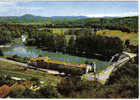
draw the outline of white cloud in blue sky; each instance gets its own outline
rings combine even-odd
[[[39,2],[35,1],[37,2],[0,2],[0,16],[21,16],[25,14],[31,14],[41,16],[85,16],[94,17],[111,16],[133,16],[138,15],[138,2]]]

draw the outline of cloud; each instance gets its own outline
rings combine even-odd
[[[33,14],[37,11],[41,9],[43,8],[41,7],[31,7],[33,6],[29,7],[19,5],[19,2],[0,2],[0,16],[20,16],[26,14]]]
[[[60,4],[59,4],[55,2],[26,2],[22,0],[17,1],[19,2],[0,2],[0,16],[21,16],[25,14],[30,14],[42,16],[81,16],[96,17],[113,16],[125,17],[126,16],[134,16],[138,15],[137,7],[132,7],[130,6],[129,8],[125,6],[126,7],[119,7],[115,5],[115,7],[113,8],[110,3],[109,7],[103,6],[102,4],[102,7],[98,7],[99,5],[99,3],[97,7],[89,5],[88,6],[84,7],[82,6],[86,4],[85,3],[81,5],[79,3],[79,6],[75,5],[76,6],[72,6],[72,4],[76,4],[75,3],[71,3],[71,5],[68,2],[68,4],[64,6],[65,3],[63,2]],[[112,7],[110,10],[110,6]],[[87,3],[89,4],[89,2]],[[69,6],[67,5],[69,4]],[[133,6],[135,6],[134,4]],[[64,5],[61,5],[62,4]],[[58,5],[60,6],[57,6]]]
[[[12,7],[16,6],[16,2],[0,2],[0,7]]]
[[[107,16],[112,17],[116,16],[114,17],[121,17],[134,16],[138,16],[138,13],[136,12],[129,12],[127,13],[114,14],[88,14],[83,16],[92,17],[102,17]]]

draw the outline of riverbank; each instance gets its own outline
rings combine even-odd
[[[100,66],[97,69],[97,71],[99,71],[103,70],[108,63],[107,61],[103,61],[96,59],[94,59],[94,55],[92,59],[85,58],[83,57],[73,56],[68,54],[64,54],[60,52],[55,52],[45,51],[35,47],[36,46],[28,46],[24,45],[21,41],[21,44],[19,41],[19,44],[15,44],[14,46],[7,48],[3,48],[1,49],[3,53],[4,57],[6,57],[10,55],[16,55],[20,57],[21,59],[22,57],[22,62],[28,61],[28,59],[35,58],[41,56],[46,57],[44,56],[48,56],[50,59],[54,60],[67,62],[73,64],[85,64],[85,61],[91,62],[95,61],[93,62],[96,62],[97,66]],[[20,59],[16,59],[19,61],[20,61]],[[18,41],[20,40],[19,38]],[[23,59],[24,58],[26,59]]]
[[[0,61],[3,62],[5,62],[16,65],[16,66],[23,67],[36,70],[44,72],[50,74],[55,74],[53,75],[61,74],[57,71],[49,70],[47,69],[37,68],[33,66],[29,65],[25,63],[18,62],[16,61],[10,60],[0,57]]]
[[[117,71],[117,73],[113,73],[113,77],[111,74],[112,81],[111,79],[107,85],[101,85],[100,83],[88,81],[83,81],[78,78],[75,76],[64,78],[58,75],[54,75],[38,70],[28,68],[18,65],[15,62],[11,63],[8,61],[7,63],[7,60],[0,60],[0,75],[3,76],[1,75],[16,77],[24,79],[29,80],[34,77],[35,78],[39,78],[41,82],[42,80],[43,82],[43,84],[41,84],[42,88],[45,88],[50,85],[56,88],[57,93],[61,93],[64,97],[65,98],[88,98],[128,98],[126,97],[133,98],[137,98],[138,96],[138,75],[138,65],[133,65],[135,64],[129,63],[125,64],[121,69],[121,71]],[[45,92],[52,91],[54,92],[55,90],[51,88],[48,88],[43,91]],[[34,96],[34,98],[41,98],[38,96]],[[28,93],[28,97],[30,97],[33,95],[29,94]],[[37,92],[33,93],[35,94],[39,93]],[[67,94],[65,93],[67,90]],[[126,69],[127,67],[127,71]]]

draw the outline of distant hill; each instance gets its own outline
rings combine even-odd
[[[124,32],[124,28],[126,30],[130,30],[136,32],[138,31],[138,16],[124,17],[114,17],[116,16],[112,17],[107,16],[101,17],[94,17],[78,16],[55,16],[49,17],[37,16],[29,14],[26,14],[22,16],[5,16],[7,17],[1,16],[0,19],[0,23],[48,23],[48,27],[52,27],[50,23],[55,24],[54,28],[55,27],[72,27],[70,26],[77,27],[93,26],[100,27],[105,27],[109,29],[114,29],[123,30]]]
[[[1,16],[0,18],[0,22],[28,22],[26,23],[31,22],[45,22],[49,20],[55,21],[56,20],[61,20],[68,19],[66,20],[77,19],[84,19],[89,17],[83,16],[57,16],[47,17],[37,16],[29,14],[26,14],[22,16]]]
[[[74,18],[78,19],[89,18],[85,16],[53,16],[49,18],[58,19],[65,19],[65,18],[69,19],[73,19]]]

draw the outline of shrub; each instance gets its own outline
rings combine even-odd
[[[3,56],[3,53],[1,49],[0,50],[0,56]]]
[[[1,79],[0,83],[0,87],[1,86],[5,84],[10,86],[15,83],[15,80],[13,80],[9,77],[11,76],[2,76],[4,75],[0,76],[0,81]]]
[[[35,77],[33,77],[29,80],[34,84],[32,85],[36,85],[39,86],[40,84],[40,79]]]
[[[12,98],[22,98],[23,97],[22,93],[23,94],[25,90],[26,89],[19,86],[12,88],[11,92],[7,95],[10,96]]]
[[[129,77],[131,77],[135,79],[139,78],[138,77],[138,65],[129,63],[126,63],[125,65],[117,69],[117,71],[113,72],[110,77],[106,84],[111,85],[109,84],[114,84],[116,82],[122,78],[120,77],[124,77],[128,79],[129,81]]]
[[[101,84],[97,82],[92,82],[80,80],[82,79],[78,76],[76,77],[77,76],[73,77],[67,77],[63,79],[62,80],[57,86],[59,92],[63,95],[67,97],[68,96],[75,96],[78,92],[82,91],[86,91],[94,88],[98,88],[102,85]]]
[[[38,92],[33,91],[27,88],[26,89],[23,94],[24,98],[41,98],[41,94]]]
[[[81,75],[85,73],[85,70],[81,68],[71,66],[59,64],[49,63],[47,63],[43,61],[37,61],[37,66],[36,64],[37,67],[50,69],[59,71],[60,73],[63,72],[66,74],[77,75]],[[31,63],[31,64],[32,65],[34,62]]]
[[[41,88],[36,92],[39,92],[41,94],[41,98],[57,98],[62,97],[58,92],[56,88],[54,86],[48,85],[46,86]]]

